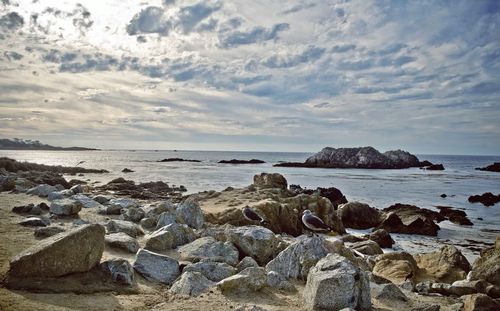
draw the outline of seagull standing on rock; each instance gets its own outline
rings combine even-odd
[[[303,213],[302,220],[304,226],[313,232],[327,232],[334,231],[328,226],[318,217],[313,214],[310,210],[306,209]]]
[[[246,219],[254,222],[257,221],[262,225],[265,225],[267,222],[258,214],[253,210],[250,207],[246,206],[242,211],[243,215]]]

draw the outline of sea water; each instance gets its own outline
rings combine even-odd
[[[486,207],[479,203],[471,204],[467,200],[470,195],[481,194],[485,192],[500,193],[500,173],[480,171],[474,169],[500,161],[500,156],[432,155],[417,155],[420,160],[428,160],[434,163],[443,163],[445,171],[429,171],[417,168],[394,170],[298,168],[272,167],[280,161],[295,162],[302,162],[313,153],[254,152],[206,151],[152,151],[136,150],[68,151],[16,151],[2,150],[0,154],[17,160],[52,165],[74,166],[83,160],[82,167],[109,170],[109,174],[87,174],[79,178],[104,183],[118,177],[123,177],[137,182],[156,181],[161,180],[172,185],[184,185],[190,193],[208,190],[222,190],[228,187],[243,187],[251,184],[254,175],[263,172],[276,172],[284,175],[289,184],[299,184],[303,187],[311,188],[322,187],[335,187],[341,190],[349,201],[360,201],[381,209],[398,202],[436,210],[434,206],[443,205],[464,210],[475,226],[470,227],[456,225],[447,221],[441,222],[438,240],[458,244],[467,243],[466,239],[492,243],[500,233],[500,203],[492,207]],[[239,159],[243,160],[258,159],[267,162],[263,164],[240,165],[218,164],[219,160]],[[161,159],[174,157],[202,161],[198,163],[192,162],[157,162]],[[135,172],[126,174],[121,172],[126,167]],[[441,198],[440,194],[446,194],[447,198]]]

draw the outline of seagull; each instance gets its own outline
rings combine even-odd
[[[267,223],[264,219],[253,210],[250,207],[246,206],[242,211],[244,217],[249,220],[252,221],[257,221],[261,224],[263,225]]]
[[[302,220],[303,224],[310,230],[314,232],[326,232],[333,231],[330,227],[325,224],[321,219],[313,214],[310,210],[306,209],[303,213]]]

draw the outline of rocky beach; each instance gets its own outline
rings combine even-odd
[[[362,202],[348,200],[342,190],[334,187],[312,189],[289,183],[284,175],[277,173],[260,173],[248,180],[248,186],[190,193],[185,186],[173,186],[161,181],[138,182],[128,179],[127,173],[104,184],[91,182],[81,177],[108,173],[104,170],[92,170],[79,167],[55,167],[2,159],[0,173],[0,230],[3,240],[0,247],[0,305],[2,310],[173,310],[338,310],[346,308],[357,310],[496,310],[500,307],[500,238],[483,241],[464,241],[458,244],[436,238],[444,221],[469,228],[475,221],[462,210],[447,206],[430,209],[402,202],[379,209]],[[312,233],[303,225],[301,216],[308,209],[332,230],[324,233]],[[397,156],[391,152],[392,162],[402,167],[421,166],[417,158],[403,152]],[[241,211],[247,207],[264,219],[264,223],[248,220]],[[358,154],[363,163],[376,163],[361,150]],[[325,149],[313,157],[322,160]],[[344,161],[357,165],[351,156]],[[417,246],[427,244],[424,252]],[[387,164],[387,158],[379,158]]]

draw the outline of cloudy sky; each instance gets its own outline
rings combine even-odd
[[[500,1],[378,1],[190,0],[101,0],[97,1],[27,0],[0,0],[0,136],[26,138],[61,146],[78,145],[105,148],[297,151],[316,151],[325,146],[373,146],[382,150],[401,148],[415,153],[500,154]]]

